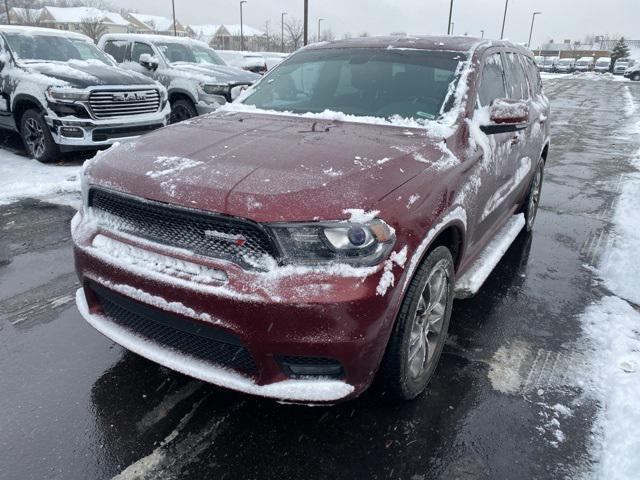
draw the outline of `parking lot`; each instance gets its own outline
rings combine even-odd
[[[580,381],[588,365],[580,318],[587,306],[608,294],[594,270],[612,239],[610,224],[620,186],[631,167],[628,161],[640,146],[640,139],[626,126],[638,122],[628,101],[640,107],[640,83],[554,77],[544,79],[552,110],[552,145],[547,167],[541,209],[533,236],[520,236],[474,299],[455,302],[448,343],[427,393],[411,403],[390,404],[376,387],[356,400],[331,407],[293,406],[227,391],[180,375],[128,352],[103,337],[81,319],[74,302],[76,285],[68,223],[73,215],[73,193],[36,195],[0,205],[0,409],[0,479],[142,478],[295,479],[362,478],[420,479],[443,478],[475,479],[574,478],[593,468],[592,427],[599,406]],[[7,135],[0,158],[20,151],[20,141]],[[69,159],[71,177],[83,159]],[[24,158],[25,170],[35,161]]]

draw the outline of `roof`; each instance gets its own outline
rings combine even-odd
[[[88,36],[78,33],[72,32],[65,30],[47,28],[28,26],[6,25],[0,25],[0,32],[9,33],[16,33],[26,35],[43,35],[60,36],[74,38],[92,42],[92,41]]]
[[[43,8],[33,9],[17,7],[10,8],[10,13],[14,14],[18,17],[27,18],[25,17],[38,18],[42,12]]]
[[[173,19],[168,17],[135,13],[128,14],[137,21],[146,25],[150,28],[155,31],[169,31],[173,29]],[[176,26],[178,23],[176,20]]]
[[[240,36],[241,32],[241,24],[224,24],[219,27],[224,28],[229,34],[231,36]],[[266,34],[262,31],[254,28],[247,25],[242,25],[242,32],[244,36],[262,36]]]
[[[311,44],[306,47],[315,49],[326,48],[378,48],[453,51],[468,52],[482,47],[486,48],[492,46],[514,48],[530,55],[533,55],[529,50],[508,41],[498,40],[484,39],[476,37],[462,36],[450,36],[421,35],[417,36],[409,36],[397,37],[393,36],[371,37],[363,37]]]
[[[192,30],[195,34],[205,36],[214,36],[221,26],[220,24],[203,24],[201,25],[188,25],[188,28]]]
[[[56,22],[65,23],[79,23],[83,20],[89,18],[102,20],[105,23],[124,26],[129,25],[129,22],[123,18],[120,14],[91,7],[73,7],[69,8],[57,7],[44,7],[44,10],[46,10]]]

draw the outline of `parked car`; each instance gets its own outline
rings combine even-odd
[[[595,63],[594,70],[595,71],[599,73],[603,73],[610,72],[611,68],[611,58],[609,57],[599,57],[596,61]]]
[[[556,72],[561,73],[570,73],[574,72],[576,60],[572,58],[562,58],[557,61],[555,68]]]
[[[454,298],[474,295],[521,230],[532,231],[537,211],[549,143],[549,106],[531,52],[508,42],[465,37],[355,38],[312,46],[298,51],[235,101],[211,115],[143,137],[130,148],[111,149],[88,166],[82,179],[84,206],[72,221],[75,263],[82,288],[76,293],[79,311],[99,332],[138,354],[190,376],[240,391],[294,402],[329,403],[361,395],[377,374],[388,395],[410,400],[424,391],[437,365],[446,337]]]
[[[551,56],[549,57],[543,57],[542,63],[539,67],[541,71],[550,73],[556,71],[556,65],[559,59],[559,57],[555,56]]]
[[[258,74],[264,74],[268,69],[266,60],[263,56],[257,53],[226,50],[217,50],[217,52],[224,60],[227,64]]]
[[[624,77],[629,79],[633,81],[640,81],[640,62],[634,62],[634,64],[626,69],[624,73]]]
[[[632,66],[633,66],[634,62],[632,59],[624,58],[617,60],[614,65],[613,73],[616,75],[624,75],[626,69]]]
[[[581,57],[576,61],[575,66],[575,71],[580,72],[584,72],[593,70],[594,66],[594,58],[592,57]]]
[[[268,70],[270,70],[276,66],[290,55],[286,53],[272,52],[258,52],[264,59]]]
[[[113,57],[122,67],[145,74],[163,84],[168,90],[171,109],[171,122],[174,123],[206,113],[212,112],[221,105],[231,101],[238,92],[252,84],[260,77],[249,72],[227,65],[206,43],[187,38],[157,35],[129,34],[106,34],[99,39],[98,46]]]
[[[169,113],[166,88],[147,77],[118,68],[110,58],[98,49],[88,37],[80,34],[45,28],[1,25],[0,30],[0,127],[18,132],[21,136],[29,155],[42,162],[49,162],[58,158],[59,153],[75,150],[93,150],[106,147],[117,141],[133,138],[167,124]]]

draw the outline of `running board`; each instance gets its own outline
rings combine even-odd
[[[524,214],[518,214],[511,217],[485,249],[461,277],[456,282],[454,292],[456,298],[468,298],[474,295],[480,288],[504,255],[525,225],[525,219]]]

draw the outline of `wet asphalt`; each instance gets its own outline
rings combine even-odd
[[[154,364],[112,343],[83,322],[74,304],[75,280],[68,224],[74,210],[28,199],[0,209],[0,479],[134,479],[334,479],[338,478],[395,479],[549,479],[578,477],[590,467],[589,445],[596,406],[584,396],[574,375],[585,361],[578,317],[587,305],[606,293],[591,270],[612,238],[609,221],[628,157],[639,148],[624,126],[625,88],[640,102],[640,84],[551,78],[544,83],[552,104],[552,143],[543,190],[542,205],[533,236],[520,236],[475,298],[455,302],[448,343],[428,392],[413,402],[392,405],[377,388],[350,402],[331,407],[291,406],[235,393],[196,381]],[[573,416],[561,416],[551,407],[558,403],[572,408]]]

